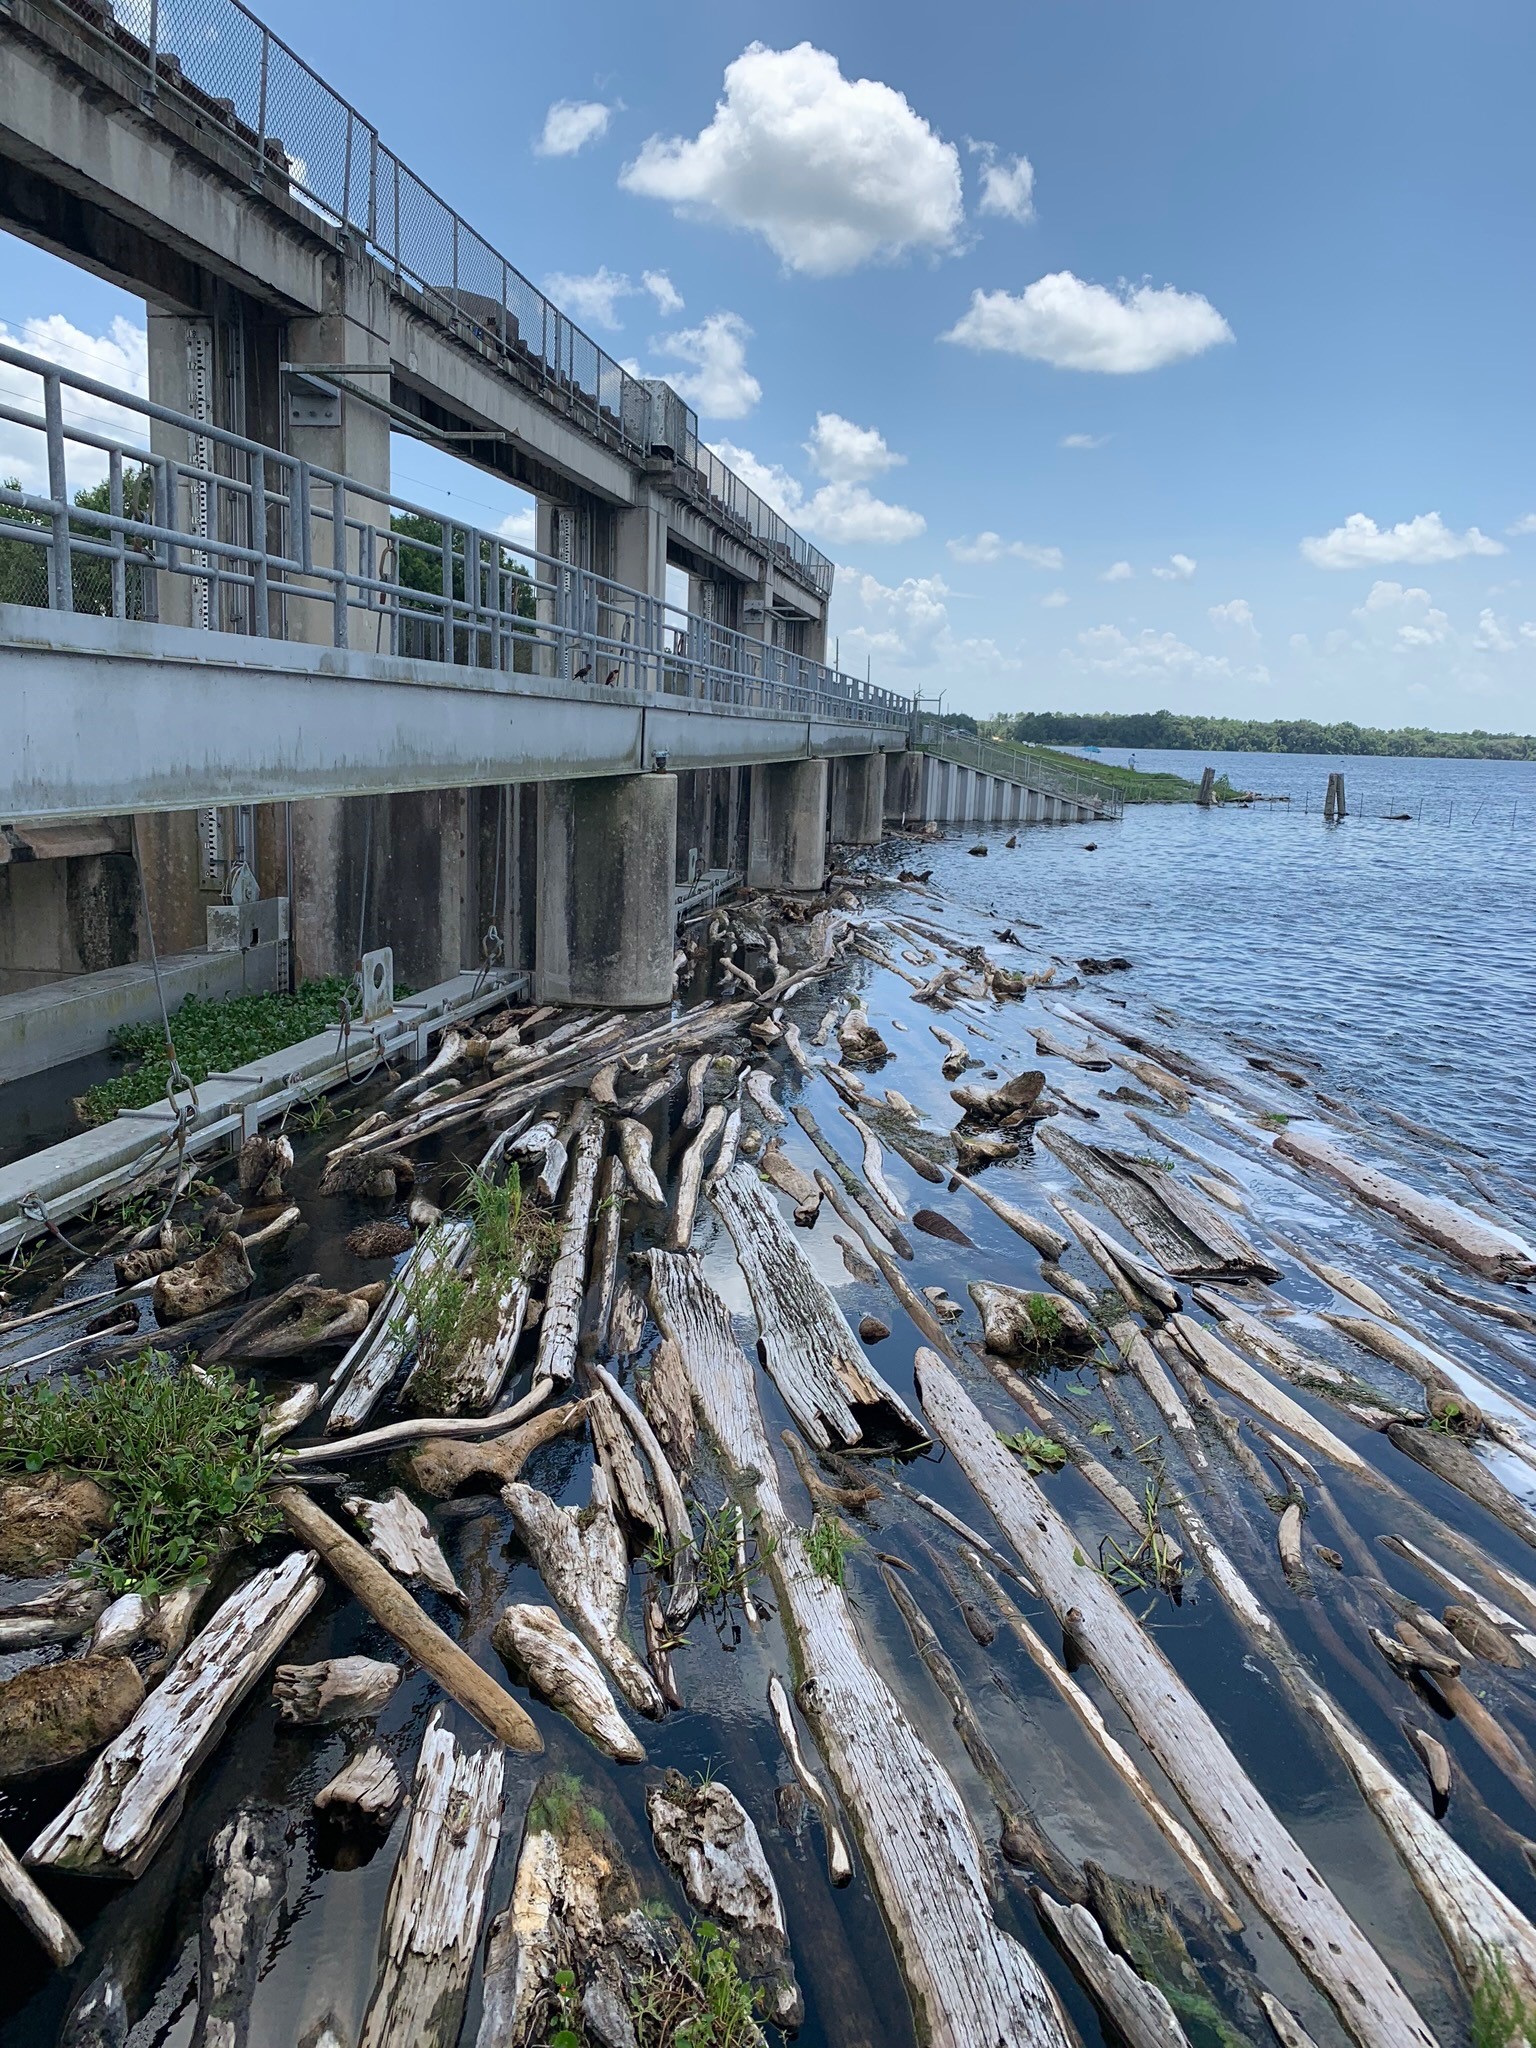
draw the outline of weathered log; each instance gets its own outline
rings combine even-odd
[[[1161,1991],[1141,1978],[1125,1960],[1111,1950],[1093,1914],[1079,1902],[1063,1905],[1036,1887],[1030,1893],[1047,1929],[1128,2048],[1188,2048],[1188,2038]]]
[[[1536,1929],[1441,1826],[1430,1817],[1322,1693],[1313,1687],[1308,1704],[1347,1761],[1363,1797],[1382,1824],[1441,1931],[1469,1993],[1482,1987],[1501,1971],[1527,2010],[1536,2007]]]
[[[415,1341],[415,1315],[408,1305],[408,1291],[429,1283],[434,1272],[456,1270],[468,1254],[473,1237],[469,1222],[446,1220],[422,1237],[397,1275],[373,1319],[336,1366],[327,1387],[333,1404],[325,1427],[330,1436],[358,1429],[393,1378]]]
[[[696,1442],[696,1428],[688,1379],[674,1345],[663,1339],[652,1358],[649,1373],[639,1380],[640,1404],[671,1469],[682,1479],[686,1479],[692,1467]]]
[[[837,1808],[827,1788],[806,1759],[795,1723],[787,1689],[776,1672],[769,1675],[768,1694],[770,1710],[792,1769],[801,1786],[821,1817],[827,1846],[829,1879],[835,1887],[845,1886],[852,1880],[853,1868],[850,1852],[840,1824]]]
[[[582,1128],[576,1140],[569,1187],[562,1215],[558,1250],[547,1282],[534,1375],[562,1386],[569,1383],[575,1368],[579,1343],[581,1311],[598,1171],[606,1139],[605,1127],[595,1115]]]
[[[532,1184],[532,1191],[537,1199],[548,1206],[558,1199],[568,1166],[568,1149],[559,1136],[558,1119],[551,1114],[538,1119],[505,1147],[507,1156],[528,1168],[537,1168]]]
[[[286,1820],[276,1809],[243,1806],[220,1828],[209,1847],[207,1888],[204,1895],[200,1937],[197,2015],[191,2048],[242,2048],[249,2034],[250,2010],[272,1922],[287,1887]]]
[[[1026,1241],[1047,1258],[1058,1259],[1067,1248],[1068,1240],[1058,1232],[999,1196],[960,1170],[952,1170],[951,1180],[968,1191]]]
[[[417,1580],[457,1604],[463,1605],[463,1597],[424,1514],[399,1487],[377,1500],[354,1494],[343,1501],[348,1513],[361,1524],[373,1553],[402,1580]]]
[[[1052,1993],[1027,1953],[997,1927],[989,1906],[980,1846],[957,1790],[860,1649],[844,1594],[811,1566],[803,1540],[784,1510],[747,1360],[736,1341],[727,1312],[689,1256],[658,1253],[652,1256],[652,1297],[661,1327],[679,1346],[693,1384],[696,1404],[737,1485],[754,1493],[761,1523],[776,1540],[770,1566],[805,1685],[801,1695],[829,1768],[858,1827],[872,1886],[894,1940],[898,1961],[932,2048],[975,2048],[979,2042],[1008,2042],[1011,2048],[1063,2048],[1071,2035]],[[924,1815],[922,1828],[910,1825],[914,1812]]]
[[[686,1250],[691,1242],[697,1206],[707,1159],[725,1124],[727,1111],[717,1104],[706,1113],[695,1137],[685,1150],[679,1168],[676,1198],[665,1241],[669,1249]]]
[[[0,1613],[0,1654],[43,1646],[48,1643],[72,1641],[91,1632],[108,1603],[106,1593],[71,1577],[29,1600],[6,1606]]]
[[[770,1126],[783,1125],[786,1121],[784,1113],[775,1100],[772,1093],[773,1077],[762,1068],[753,1067],[746,1070],[743,1077],[743,1085],[746,1093]]]
[[[753,1302],[763,1363],[800,1427],[816,1447],[863,1442],[871,1426],[878,1433],[895,1432],[905,1440],[921,1439],[923,1429],[910,1409],[874,1369],[834,1299],[755,1177],[740,1167],[716,1190],[715,1203],[732,1239]],[[875,1411],[861,1420],[855,1409]]]
[[[624,1420],[652,1469],[670,1548],[673,1593],[668,1608],[668,1619],[679,1629],[696,1609],[692,1521],[678,1481],[648,1418],[640,1407],[607,1369],[595,1364],[588,1370]]]
[[[525,1278],[514,1276],[497,1292],[495,1325],[486,1336],[473,1340],[457,1360],[436,1360],[428,1367],[418,1357],[399,1394],[404,1405],[417,1405],[440,1417],[491,1409],[511,1373],[528,1312],[530,1289]]]
[[[759,1169],[773,1185],[789,1196],[794,1205],[795,1221],[803,1227],[810,1228],[818,1217],[822,1196],[812,1177],[795,1165],[782,1150],[782,1141],[776,1137],[765,1149],[759,1161]]]
[[[1536,1315],[1511,1304],[1498,1303],[1455,1287],[1436,1276],[1425,1272],[1414,1276],[1422,1286],[1443,1299],[1527,1334],[1536,1334]],[[1361,1303],[1369,1309],[1370,1303]],[[1379,1308],[1372,1312],[1380,1314]]]
[[[494,1492],[520,1475],[522,1468],[533,1452],[586,1421],[587,1409],[583,1401],[545,1410],[496,1436],[480,1440],[435,1439],[412,1452],[406,1462],[412,1488],[436,1500],[446,1499],[478,1483],[483,1491]]]
[[[1322,1172],[1345,1187],[1366,1205],[1383,1211],[1403,1223],[1413,1235],[1447,1253],[1471,1269],[1499,1282],[1536,1280],[1536,1251],[1520,1237],[1453,1203],[1426,1195],[1376,1169],[1360,1164],[1323,1137],[1290,1128],[1275,1135],[1274,1150],[1298,1164]]]
[[[1194,1300],[1240,1337],[1249,1348],[1286,1378],[1353,1409],[1358,1395],[1369,1395],[1373,1401],[1381,1399],[1374,1391],[1328,1359],[1301,1346],[1226,1294],[1213,1289],[1194,1288]]]
[[[358,1295],[321,1286],[316,1273],[295,1282],[242,1316],[201,1354],[205,1367],[229,1356],[269,1362],[303,1354],[309,1351],[354,1340],[368,1324],[370,1313],[367,1302]]]
[[[453,2048],[458,2039],[498,1842],[505,1764],[495,1745],[472,1755],[461,1750],[438,1707],[429,1718],[412,1791],[410,1821],[391,1880],[380,1941],[379,1973],[363,2024],[358,2048]]]
[[[1135,1375],[1173,1433],[1190,1465],[1198,1472],[1206,1470],[1209,1461],[1190,1414],[1161,1361],[1142,1332],[1128,1320],[1112,1325],[1110,1335],[1123,1361]]]
[[[878,1140],[865,1122],[846,1106],[841,1112],[859,1136],[863,1146],[863,1160],[865,1179],[876,1196],[899,1222],[907,1220],[906,1211],[884,1178],[882,1153]]]
[[[314,1795],[313,1804],[317,1812],[340,1820],[380,1829],[388,1827],[405,1793],[393,1760],[379,1744],[371,1743],[349,1759],[345,1766]]]
[[[579,1639],[562,1625],[553,1607],[531,1603],[514,1603],[506,1608],[492,1630],[492,1646],[531,1690],[574,1723],[604,1754],[621,1763],[643,1762],[647,1753],[618,1710],[596,1659]]]
[[[1385,1432],[1394,1446],[1438,1477],[1465,1494],[1529,1544],[1536,1548],[1536,1516],[1499,1480],[1464,1442],[1448,1433],[1392,1422]]]
[[[821,1156],[836,1175],[842,1186],[899,1256],[910,1260],[913,1254],[911,1245],[888,1211],[879,1204],[860,1178],[856,1175],[830,1143],[813,1114],[803,1102],[795,1102],[793,1115]],[[817,1186],[824,1186],[822,1177],[817,1175]]]
[[[660,1718],[664,1703],[652,1675],[623,1636],[628,1589],[628,1558],[602,1467],[593,1466],[589,1504],[581,1509],[558,1507],[546,1495],[515,1480],[502,1489],[502,1499],[548,1590],[573,1624],[577,1633],[613,1676],[630,1705],[652,1718]]]
[[[438,1627],[382,1564],[296,1487],[276,1489],[271,1499],[293,1532],[312,1545],[332,1571],[394,1640],[497,1739],[516,1750],[537,1752],[543,1748],[539,1732],[519,1704]]]
[[[1060,1294],[1033,1292],[989,1282],[970,1282],[967,1289],[982,1319],[985,1348],[1001,1356],[1038,1356],[1056,1349],[1093,1351],[1097,1341],[1095,1330],[1074,1303]]]
[[[26,1854],[29,1863],[65,1870],[136,1877],[142,1873],[179,1816],[194,1772],[216,1747],[231,1716],[320,1595],[323,1585],[313,1555],[296,1549],[279,1564],[257,1573],[225,1602],[119,1736],[99,1756],[74,1800],[42,1830]]]
[[[617,1294],[628,1175],[620,1155],[614,1151],[605,1157],[599,1175],[594,1241],[586,1294],[584,1300],[580,1352],[582,1358],[607,1355],[614,1302]]]
[[[1003,1450],[950,1370],[933,1352],[919,1352],[916,1369],[923,1403],[936,1431],[994,1514],[1081,1654],[1092,1664],[1190,1810],[1315,1983],[1331,1999],[1346,2028],[1363,2048],[1433,2048],[1433,2039],[1395,1978],[1349,1918],[1247,1776],[1197,1700],[1112,1588],[1075,1560],[1083,1554],[1047,1496]]]
[[[719,1152],[706,1177],[706,1185],[712,1189],[717,1182],[726,1177],[735,1165],[742,1132],[742,1113],[738,1103],[730,1108],[724,1128]]]
[[[713,1923],[725,1923],[737,1939],[742,1967],[749,1977],[766,1980],[760,1993],[767,2016],[780,2028],[796,2029],[805,2012],[788,1958],[788,1935],[781,1900],[754,1824],[736,1796],[717,1778],[698,1786],[675,1770],[669,1770],[661,1782],[647,1789],[646,1808],[657,1853],[678,1872],[691,1903]]]
[[[1371,1469],[1350,1446],[1281,1390],[1273,1387],[1250,1365],[1221,1343],[1207,1327],[1181,1313],[1171,1317],[1167,1328],[1201,1370],[1223,1388],[1324,1456],[1360,1477],[1369,1477]]]
[[[1092,1044],[1079,1048],[1068,1046],[1043,1027],[1031,1027],[1039,1056],[1062,1058],[1087,1071],[1108,1072],[1111,1068],[1111,1060]]]
[[[1037,1121],[1046,1113],[1039,1108],[1039,1099],[1045,1083],[1045,1075],[1039,1070],[1023,1070],[1013,1075],[1005,1082],[992,1089],[972,1086],[952,1088],[951,1097],[962,1109],[968,1121],[985,1125],[1001,1125],[1010,1129],[1025,1121]]]
[[[1510,1637],[1536,1663],[1536,1634],[1531,1633],[1529,1622],[1523,1622],[1501,1605],[1463,1579],[1417,1545],[1400,1536],[1388,1534],[1378,1538],[1382,1545],[1421,1571],[1444,1590],[1453,1594],[1461,1605],[1474,1609],[1484,1622]]]
[[[345,1656],[310,1665],[279,1665],[274,1673],[273,1696],[280,1718],[287,1723],[303,1725],[374,1718],[391,1699],[403,1674],[400,1666],[362,1656]]]
[[[935,1025],[930,1025],[931,1034],[946,1048],[946,1054],[940,1069],[946,1079],[957,1079],[973,1062],[972,1056],[963,1042],[952,1034]]]
[[[1063,1161],[1149,1252],[1172,1279],[1279,1279],[1280,1271],[1219,1213],[1184,1189],[1171,1175],[1122,1153],[1083,1145],[1066,1133],[1043,1126],[1039,1140]]]
[[[619,1413],[609,1396],[599,1385],[588,1396],[588,1417],[596,1456],[603,1469],[612,1496],[625,1522],[638,1533],[639,1540],[646,1544],[666,1527],[662,1510],[652,1490],[647,1472]]]
[[[0,1784],[79,1764],[120,1733],[143,1703],[146,1689],[135,1665],[121,1651],[122,1645],[108,1644],[107,1648],[57,1662],[27,1666],[0,1682]]]
[[[241,1144],[237,1162],[237,1184],[241,1203],[247,1207],[258,1207],[282,1202],[284,1193],[284,1179],[293,1166],[295,1156],[291,1141],[283,1134],[268,1135],[257,1132]]]
[[[615,1126],[615,1138],[631,1184],[642,1200],[656,1208],[665,1207],[665,1195],[651,1162],[652,1137],[649,1129],[632,1117],[624,1117]]]
[[[7,1844],[0,1840],[0,1895],[6,1899],[19,1919],[57,1968],[66,1968],[81,1954],[81,1944],[73,1929],[47,1897]]]
[[[236,1298],[251,1286],[254,1276],[245,1244],[235,1232],[227,1229],[204,1254],[188,1265],[171,1268],[157,1275],[151,1297],[158,1323],[167,1326],[184,1321]]]

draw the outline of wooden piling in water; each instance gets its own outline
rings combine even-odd
[[[1207,764],[1203,770],[1196,802],[1203,807],[1212,807],[1214,803],[1214,784],[1215,778],[1213,766]]]

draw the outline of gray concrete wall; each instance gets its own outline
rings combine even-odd
[[[749,836],[746,881],[751,888],[799,892],[820,891],[826,880],[829,762],[821,759],[757,765],[752,771]]]
[[[540,784],[538,795],[539,880],[533,997],[539,1002],[645,1008],[671,1001],[675,928],[673,891],[676,859],[678,786],[674,775],[648,774]]]
[[[831,839],[834,843],[861,846],[877,845],[883,836],[886,776],[885,755],[872,753],[865,755],[840,758],[831,764],[829,794]]]
[[[135,956],[137,948],[137,889],[130,857],[117,853],[66,858],[0,863],[0,996],[59,981],[63,977],[118,967]]]

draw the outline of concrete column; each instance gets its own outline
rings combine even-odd
[[[751,888],[811,893],[823,888],[827,875],[828,763],[824,760],[809,759],[753,766],[746,884]]]
[[[862,846],[878,845],[883,835],[885,775],[885,757],[881,753],[837,759],[831,764],[830,785],[831,837],[834,843]]]
[[[674,897],[678,794],[676,776],[647,774],[542,783],[538,790],[539,868],[534,985],[536,1002],[649,1008],[670,1001],[675,929]]]

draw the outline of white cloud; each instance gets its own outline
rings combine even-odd
[[[642,288],[651,294],[661,317],[668,317],[682,310],[685,302],[667,273],[663,271],[647,270],[642,273],[641,282]]]
[[[601,265],[595,272],[588,274],[552,273],[545,277],[543,288],[562,310],[581,323],[616,330],[621,324],[617,310],[619,299],[634,295],[637,289],[626,274],[613,272]]]
[[[1048,593],[1040,600],[1042,608],[1053,609],[1065,606],[1071,601],[1068,594],[1065,590],[1057,588]]]
[[[90,378],[147,397],[147,330],[118,315],[105,335],[91,335],[59,313],[25,320],[19,333],[0,323],[0,341]],[[80,392],[65,390],[62,401],[65,426],[76,425],[135,447],[148,445],[148,421],[138,414]],[[0,422],[0,478],[17,477],[24,488],[46,494],[48,478],[46,446],[42,432]],[[0,395],[10,407],[43,416],[42,384],[32,374],[0,365]],[[99,482],[107,472],[107,457],[66,439],[66,463],[70,494]]]
[[[760,462],[751,452],[724,441],[716,445],[716,452],[753,488],[803,528],[835,546],[894,544],[921,536],[927,525],[921,513],[876,497],[862,480],[905,462],[905,457],[890,449],[877,429],[858,426],[834,413],[819,413],[805,448],[814,468],[828,480],[808,496],[801,483],[780,466]]]
[[[1148,628],[1131,637],[1115,625],[1104,624],[1077,634],[1078,653],[1073,657],[1077,664],[1102,675],[1126,678],[1159,678],[1165,680],[1218,680],[1268,683],[1268,671],[1261,666],[1235,667],[1228,657],[1208,655],[1181,641],[1171,632],[1158,633]]]
[[[950,678],[1014,675],[1023,667],[1017,658],[1005,654],[991,638],[957,637],[951,627],[946,600],[951,593],[940,576],[907,578],[897,585],[885,585],[873,576],[850,567],[840,573],[835,601],[839,611],[839,633],[845,658],[851,653],[905,668],[940,669]],[[851,626],[841,623],[849,605],[862,614]]]
[[[1022,155],[1000,159],[994,144],[982,142],[969,145],[984,158],[980,175],[981,191],[977,209],[980,214],[1005,217],[1024,225],[1033,220],[1034,169],[1029,159]]]
[[[741,418],[751,411],[762,395],[762,386],[746,367],[746,343],[753,332],[739,315],[731,312],[712,313],[696,328],[679,330],[661,338],[656,347],[693,367],[682,373],[669,373],[669,382],[704,415],[725,419]]]
[[[1006,557],[1020,559],[1042,570],[1059,571],[1064,565],[1064,555],[1059,547],[1045,546],[1019,541],[1005,542],[997,532],[987,530],[970,539],[965,537],[953,539],[947,543],[948,551],[955,560],[968,564],[992,564]]]
[[[837,546],[860,544],[893,544],[916,538],[924,532],[927,524],[920,512],[876,498],[865,485],[833,481],[819,488],[805,505],[799,522],[809,531]]]
[[[1509,634],[1506,622],[1498,618],[1491,608],[1483,608],[1479,615],[1478,626],[1473,639],[1473,646],[1480,651],[1504,653],[1515,651],[1517,641]]]
[[[664,200],[677,210],[761,234],[788,269],[815,276],[831,276],[914,249],[945,251],[953,245],[962,217],[960,159],[898,91],[876,80],[844,78],[835,57],[805,41],[786,51],[753,43],[725,70],[724,90],[710,121],[694,138],[652,136],[619,179],[632,192]]]
[[[1343,525],[1320,537],[1306,537],[1301,543],[1301,554],[1312,565],[1327,569],[1347,569],[1408,564],[1421,566],[1451,561],[1472,555],[1495,556],[1506,552],[1502,544],[1472,527],[1460,534],[1445,526],[1438,512],[1429,512],[1382,530],[1364,513],[1349,514]]]
[[[551,104],[547,111],[543,127],[533,146],[535,154],[546,157],[573,156],[589,143],[601,138],[607,130],[614,108],[600,102],[561,99]]]
[[[1377,642],[1384,626],[1399,649],[1410,650],[1445,644],[1450,636],[1449,618],[1445,612],[1432,606],[1428,592],[1420,587],[1406,587],[1393,580],[1376,580],[1363,603],[1351,615]]]
[[[1121,374],[1152,370],[1195,355],[1234,338],[1228,323],[1202,295],[1145,284],[1108,289],[1064,271],[1038,278],[1021,295],[975,290],[967,313],[941,338],[979,350],[1011,353],[1063,368]]]
[[[1100,576],[1098,580],[1108,583],[1115,583],[1131,580],[1135,573],[1130,562],[1123,560],[1118,560],[1111,564]]]
[[[1511,536],[1524,536],[1536,533],[1536,511],[1522,516],[1505,529],[1506,533]]]
[[[1240,597],[1226,602],[1212,606],[1208,610],[1208,617],[1218,626],[1254,630],[1254,615],[1248,602]]]
[[[1062,437],[1059,444],[1063,449],[1080,450],[1093,450],[1107,444],[1111,437],[1109,434],[1098,435],[1080,432],[1068,434]]]
[[[862,482],[891,468],[905,464],[906,457],[890,449],[882,434],[875,428],[858,426],[835,412],[818,413],[809,441],[804,444],[814,470],[830,480],[851,483]]]
[[[1154,565],[1151,571],[1154,578],[1165,581],[1188,581],[1194,576],[1198,563],[1186,554],[1174,553],[1166,565]]]
[[[514,546],[532,547],[536,544],[537,526],[536,507],[531,503],[507,514],[497,529],[499,537]]]

